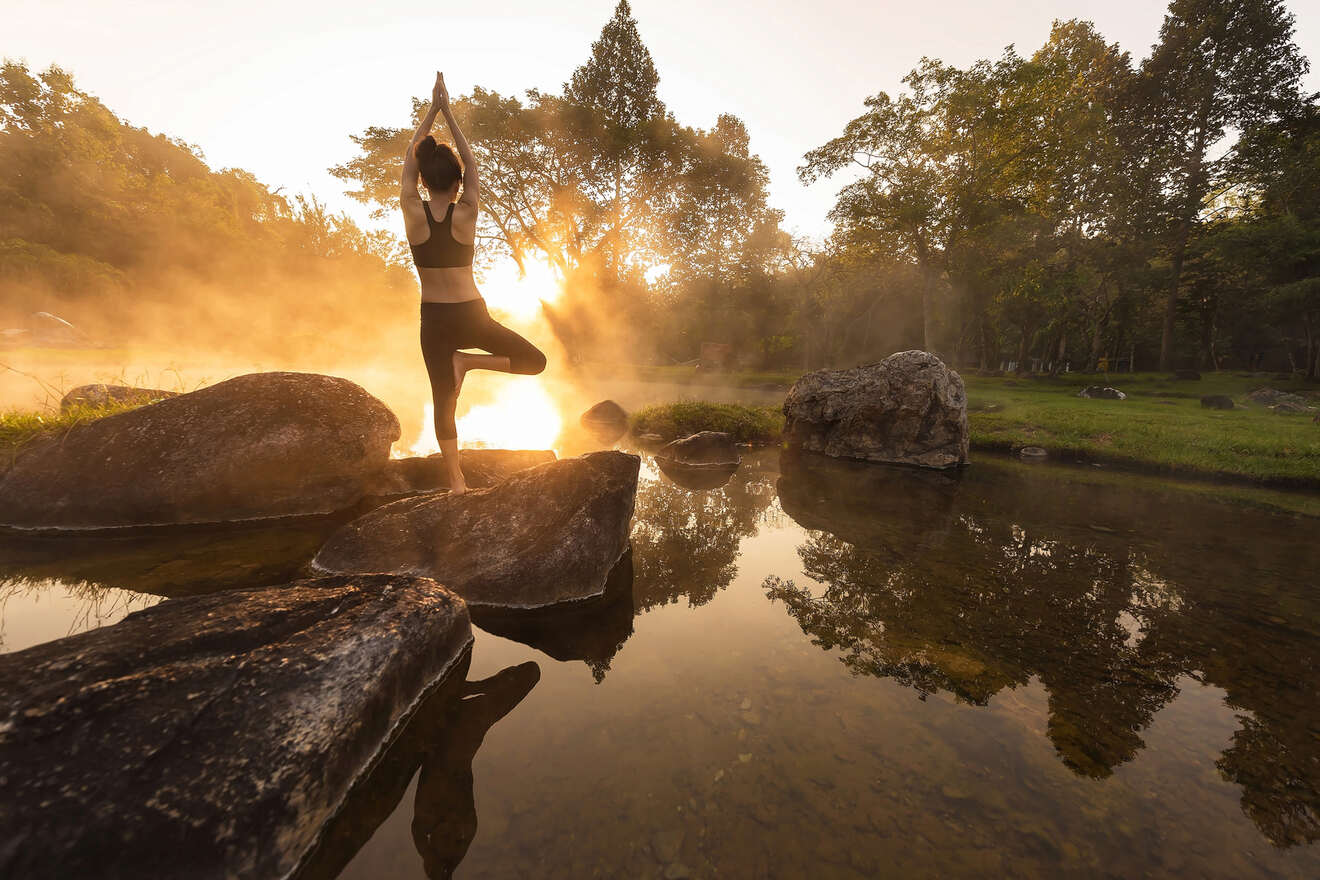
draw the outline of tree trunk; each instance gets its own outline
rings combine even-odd
[[[1204,160],[1207,136],[1207,122],[1210,107],[1203,108],[1191,158],[1193,164],[1188,180],[1183,209],[1174,249],[1172,265],[1172,277],[1166,306],[1160,353],[1159,370],[1168,372],[1173,368],[1174,334],[1181,274],[1188,240],[1192,226],[1196,219],[1204,193],[1206,173]]]

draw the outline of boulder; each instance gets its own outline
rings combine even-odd
[[[1267,407],[1273,412],[1277,414],[1295,414],[1304,413],[1309,411],[1309,407],[1288,400],[1284,400]]]
[[[1231,410],[1235,408],[1235,404],[1231,397],[1223,395],[1207,395],[1200,398],[1200,404],[1202,408],[1221,410]]]
[[[805,375],[794,384],[784,403],[785,424],[784,436],[790,448],[837,457],[942,468],[968,464],[969,441],[965,391],[961,378],[932,353],[908,350],[892,355],[880,362],[848,370],[823,370]]]
[[[559,661],[581,660],[586,663],[598,683],[602,681],[614,657],[633,633],[635,610],[633,591],[633,565],[631,552],[626,552],[609,575],[603,595],[599,599],[533,612],[510,613],[492,610],[473,610],[473,623],[482,630],[532,647]]]
[[[1125,400],[1127,395],[1123,392],[1117,389],[1107,386],[1093,386],[1084,387],[1077,396],[1082,398],[1116,400]]]
[[[0,853],[0,875],[30,877],[283,877],[292,872],[345,801],[354,783],[372,767],[423,695],[467,657],[472,640],[468,614],[461,600],[431,580],[413,577],[361,576],[308,580],[272,588],[221,593],[166,601],[109,626],[0,657],[0,826],[6,830]]]
[[[484,488],[495,485],[512,473],[557,459],[555,452],[550,450],[464,449],[460,451],[460,463],[469,488]],[[400,495],[449,489],[448,475],[442,454],[437,453],[429,456],[392,459],[388,461],[377,484],[372,489],[374,495]]]
[[[703,431],[681,439],[673,441],[666,445],[655,453],[656,461],[690,467],[713,467],[722,468],[732,465],[736,467],[741,461],[736,444],[730,434],[723,432]]]
[[[28,528],[87,528],[213,522],[332,512],[351,506],[365,495],[387,464],[390,446],[400,435],[399,423],[387,407],[354,383],[325,375],[278,372],[245,375],[138,409],[77,425],[62,434],[26,444],[0,482],[0,525]]]
[[[556,461],[515,473],[494,487],[474,490],[459,496],[444,494],[419,496],[389,503],[350,523],[331,536],[312,561],[312,571],[332,573],[379,572],[423,575],[437,579],[462,597],[477,612],[491,609],[528,610],[597,598],[604,594],[609,572],[627,549],[640,462],[636,455],[607,451]]]
[[[628,431],[628,414],[621,406],[612,400],[605,400],[589,408],[580,418],[580,425],[603,443],[614,443]]]
[[[127,386],[98,383],[76,387],[62,397],[60,405],[61,413],[66,412],[76,406],[101,407],[120,404],[135,405],[147,405],[163,399],[179,396],[179,393],[160,389],[136,388]]]
[[[1273,388],[1263,387],[1247,393],[1246,399],[1250,402],[1267,407],[1272,407],[1277,404],[1284,403],[1291,404],[1305,408],[1307,400],[1299,395],[1278,390]]]

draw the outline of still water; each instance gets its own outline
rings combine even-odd
[[[467,674],[432,697],[344,810],[304,872],[304,877],[580,877],[1169,876],[1315,878],[1320,865],[1320,520],[1197,495],[1157,481],[985,458],[958,477],[782,456],[771,449],[749,455],[727,486],[685,489],[644,459],[630,554],[611,600],[588,612],[537,621],[481,621]],[[0,583],[4,651],[115,621],[161,597],[283,580],[298,571],[335,519],[130,539],[7,543]]]

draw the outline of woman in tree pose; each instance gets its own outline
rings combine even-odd
[[[442,72],[436,75],[431,106],[416,131],[404,158],[400,197],[407,235],[421,284],[421,348],[432,388],[435,430],[448,472],[451,492],[459,495],[467,490],[459,462],[455,418],[456,401],[466,373],[474,368],[534,376],[546,367],[546,356],[526,339],[492,320],[473,278],[472,265],[479,202],[478,165],[452,114]],[[429,134],[438,113],[442,114],[456,144],[458,156],[448,144],[440,144]],[[422,200],[418,188],[419,174],[431,200]],[[483,349],[487,354],[464,353],[465,348]]]

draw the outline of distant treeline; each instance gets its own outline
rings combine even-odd
[[[1173,0],[1150,56],[1136,64],[1085,21],[1056,22],[1048,42],[1028,58],[1014,52],[961,69],[923,58],[898,95],[876,93],[839,136],[807,154],[799,172],[805,182],[836,175],[844,185],[831,215],[836,231],[822,247],[789,238],[766,203],[766,172],[738,119],[724,115],[710,132],[680,126],[656,95],[658,75],[625,1],[620,3],[586,61],[557,94],[530,91],[523,100],[477,89],[457,107],[483,163],[484,236],[517,259],[546,258],[568,278],[567,299],[556,315],[561,334],[584,358],[618,351],[663,362],[695,359],[703,341],[731,343],[747,366],[822,366],[875,358],[900,348],[925,346],[962,365],[1053,369],[1127,365],[1133,355],[1139,368],[1287,367],[1315,376],[1320,352],[1320,110],[1299,88],[1308,65],[1293,41],[1293,19],[1279,0]],[[383,211],[394,210],[398,160],[410,129],[373,126],[356,138],[361,154],[333,171],[356,186],[355,196]]]
[[[482,260],[546,261],[566,283],[547,315],[570,355],[587,360],[678,362],[696,359],[704,342],[729,343],[744,366],[801,368],[856,363],[910,347],[925,347],[962,366],[1031,369],[1158,367],[1291,369],[1315,377],[1320,364],[1320,104],[1299,89],[1308,64],[1293,41],[1293,19],[1280,0],[1173,0],[1150,55],[1136,63],[1084,21],[1056,22],[1048,42],[1027,58],[1013,50],[962,69],[923,58],[898,95],[876,93],[843,133],[804,156],[801,179],[836,178],[842,185],[826,243],[795,240],[767,201],[768,174],[739,118],[725,114],[708,130],[682,125],[657,97],[658,72],[624,0],[562,90],[513,97],[478,88],[454,106],[482,165]],[[7,62],[0,89],[0,324],[37,309],[98,316],[104,332],[167,331],[191,315],[200,331],[243,344],[281,338],[361,347],[401,326],[416,290],[401,241],[389,232],[367,233],[309,200],[281,198],[241,170],[210,171],[194,148],[125,124],[56,68],[38,76]],[[371,127],[353,138],[359,150],[332,171],[383,218],[397,212],[399,161],[425,102],[415,99],[411,124]]]
[[[306,354],[361,344],[363,329],[383,326],[363,319],[393,311],[412,319],[413,282],[393,257],[398,243],[388,234],[369,234],[310,199],[284,199],[241,170],[211,171],[194,147],[122,122],[98,100],[77,89],[70,75],[56,67],[35,75],[20,63],[5,61],[0,72],[0,327],[23,327],[34,311],[49,311],[64,317],[97,341],[109,344],[126,339],[254,353]]]

